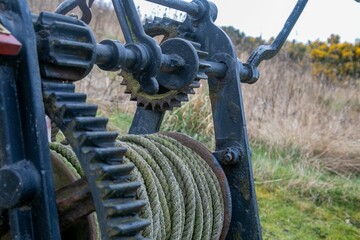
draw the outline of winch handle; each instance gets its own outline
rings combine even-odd
[[[261,45],[254,51],[252,53],[247,61],[244,65],[245,68],[248,68],[248,71],[245,71],[246,75],[241,77],[241,82],[246,83],[250,83],[248,84],[254,83],[258,80],[259,76],[257,69],[260,63],[264,60],[268,60],[276,56],[285,42],[304,9],[308,1],[309,0],[298,0],[290,15],[286,21],[283,27],[272,43],[269,45]]]

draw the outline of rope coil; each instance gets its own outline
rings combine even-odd
[[[153,134],[144,136],[134,135],[128,135],[119,137],[117,143],[121,146],[127,147],[128,150],[125,156],[128,161],[134,163],[136,168],[144,179],[134,178],[138,181],[142,181],[145,188],[139,189],[139,198],[143,191],[147,191],[147,196],[151,196],[146,207],[148,212],[152,212],[151,224],[148,228],[153,230],[147,230],[143,233],[145,237],[152,239],[208,239],[215,240],[219,239],[222,230],[224,218],[224,203],[218,179],[212,170],[202,158],[197,153],[181,144],[172,138],[161,134]],[[148,172],[152,172],[151,177],[160,184],[154,184],[145,180],[144,176],[149,176]],[[163,192],[166,199],[157,200],[155,190],[160,196]],[[165,226],[165,238],[163,230],[162,226]],[[160,204],[155,204],[158,200]]]
[[[219,240],[222,231],[224,220],[224,202],[219,180],[209,165],[196,152],[185,146],[173,138],[162,134],[141,135],[127,135],[118,137],[117,145],[128,149],[125,154],[124,161],[136,165],[131,174],[131,180],[142,182],[141,186],[137,191],[137,197],[147,202],[146,206],[140,212],[141,217],[149,219],[151,223],[143,232],[143,236],[148,239],[171,240],[201,240]],[[76,170],[79,174],[83,175],[80,165],[70,147],[55,143],[51,143],[51,149],[62,155]]]

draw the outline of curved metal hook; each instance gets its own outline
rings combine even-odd
[[[91,9],[90,9],[94,1],[95,0],[89,0],[89,3],[87,3],[87,0],[66,0],[63,2],[56,8],[55,13],[62,14],[64,15],[68,13],[77,7],[81,8],[82,14],[81,20],[87,24],[89,24],[92,18],[92,14]]]

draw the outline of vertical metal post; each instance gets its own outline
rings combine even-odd
[[[137,107],[137,109],[132,122],[129,132],[129,134],[149,134],[154,133],[159,131],[161,124],[162,121],[165,113],[163,112],[159,112],[155,111],[145,110],[144,107]]]
[[[200,0],[204,6],[208,14],[205,14],[203,18],[197,20],[196,40],[201,43],[202,49],[209,53],[208,57],[210,61],[225,63],[227,67],[225,77],[218,77],[208,76],[209,92],[212,108],[216,145],[216,152],[227,152],[228,148],[229,150],[237,153],[230,157],[230,161],[223,155],[225,159],[221,159],[222,154],[214,154],[221,163],[228,180],[230,188],[232,201],[232,217],[230,227],[226,239],[262,239],[253,175],[252,171],[251,156],[246,127],[245,116],[240,83],[240,65],[237,59],[237,55],[232,43],[228,36],[214,24],[210,13],[217,9],[210,9],[215,7],[205,0]]]
[[[51,164],[50,159],[41,89],[41,80],[39,71],[35,33],[33,29],[31,14],[26,2],[21,0],[7,0],[2,2],[2,8],[0,12],[0,20],[23,45],[21,52],[17,60],[0,59],[0,94],[1,98],[0,119],[2,126],[0,133],[0,154],[1,158],[0,162],[1,166],[13,164],[22,160],[29,161],[36,169],[34,175],[40,175],[40,187],[37,194],[34,198],[33,202],[26,204],[26,207],[14,208],[9,211],[11,234],[13,239],[61,240],[59,229]]]

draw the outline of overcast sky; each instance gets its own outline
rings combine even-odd
[[[360,38],[360,4],[353,0],[309,0],[305,9],[289,38],[304,42],[308,40],[312,41],[318,39],[325,40],[333,33],[341,35],[341,41],[355,42],[355,38]],[[261,36],[266,39],[276,35],[281,29],[284,23],[297,1],[298,0],[212,0],[218,7],[218,18],[215,23],[221,26],[227,26],[231,25],[251,36]],[[152,3],[147,3],[143,0],[136,0],[136,4],[141,4],[142,13],[151,13],[150,9],[155,7]]]

